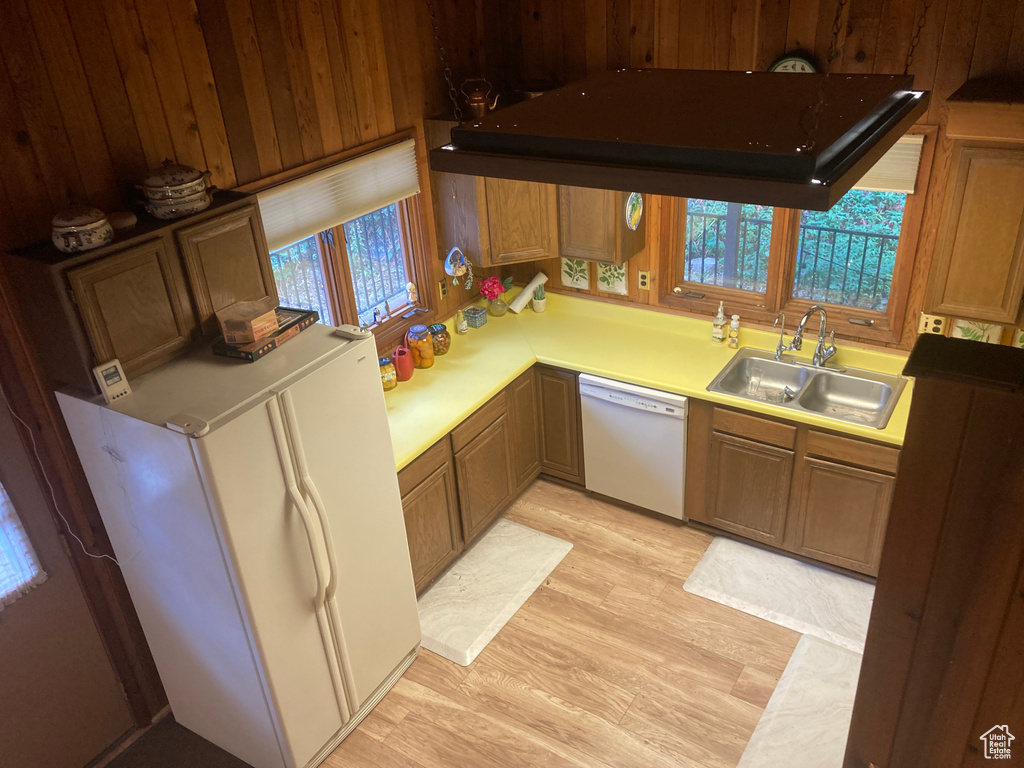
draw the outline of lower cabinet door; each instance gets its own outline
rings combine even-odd
[[[513,498],[515,485],[512,474],[510,437],[507,414],[502,413],[499,417],[457,452],[455,457],[463,531],[466,544],[476,538]]]
[[[584,469],[580,451],[580,418],[578,384],[577,375],[572,372],[537,366],[536,371],[541,423],[541,472],[584,485]]]
[[[895,478],[887,474],[808,457],[801,462],[799,498],[789,542],[791,549],[800,554],[867,574],[877,575],[881,552]]]
[[[536,476],[540,465],[540,434],[536,379],[532,368],[510,384],[506,390],[507,410],[510,422],[514,479],[517,490],[521,489]]]
[[[794,459],[794,451],[714,431],[712,435],[707,497],[708,507],[707,523],[748,538],[781,547],[784,533]]]
[[[402,501],[416,591],[420,593],[428,586],[433,578],[447,567],[462,550],[458,505],[453,468],[449,454],[446,462],[437,468],[408,493],[402,497]]]

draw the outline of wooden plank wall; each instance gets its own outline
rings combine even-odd
[[[566,83],[615,66],[762,70],[786,52],[809,53],[822,69],[832,40],[832,27],[837,8],[835,0],[734,0],[730,3],[711,0],[503,0],[500,48],[487,47],[491,75],[507,83],[536,80]],[[944,136],[948,96],[968,78],[1004,74],[1024,76],[1024,1],[1008,0],[849,0],[843,11],[833,72],[902,73],[915,29],[926,5],[930,5],[909,69],[917,87],[932,91],[931,107],[921,123],[940,126],[901,342],[893,346],[909,349],[915,340],[918,315],[922,308],[950,160],[951,143]],[[629,297],[617,297],[592,290],[584,292],[617,301],[657,305],[657,242],[649,242],[648,251],[629,261]],[[650,270],[655,284],[651,291],[635,290],[639,270]],[[532,276],[538,265],[528,265],[508,270],[519,280]],[[553,278],[549,284],[558,292],[557,260],[540,265]]]

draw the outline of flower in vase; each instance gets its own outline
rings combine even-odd
[[[504,283],[499,277],[492,275],[483,280],[476,283],[480,288],[480,294],[492,302],[498,298],[511,287],[512,279],[510,276]]]

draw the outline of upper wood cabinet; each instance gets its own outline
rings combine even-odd
[[[553,185],[494,178],[486,178],[482,180],[486,209],[486,229],[481,228],[481,238],[489,243],[482,251],[484,266],[547,259],[557,256],[557,218],[556,189]]]
[[[635,231],[626,225],[626,202],[630,193],[580,187],[558,186],[559,252],[562,257],[617,264],[622,264],[644,248],[646,240],[646,216],[642,216]]]
[[[484,267],[554,258],[558,256],[558,205],[555,185],[503,179],[430,172],[439,248],[445,255],[452,247],[459,247],[474,264]],[[453,123],[439,120],[426,120],[425,125],[429,147],[436,147],[448,142]]]
[[[951,177],[948,188],[936,259],[931,273],[927,305],[930,312],[1003,323],[1013,323],[1018,319],[1024,288],[1024,146],[958,141],[955,145]]]
[[[103,248],[77,254],[63,254],[48,243],[4,255],[4,261],[40,359],[55,388],[66,386],[95,391],[91,368],[117,357],[131,379],[185,352],[198,339],[218,333],[214,313],[239,301],[278,296],[255,197],[232,192],[217,192],[210,209],[171,223],[144,216],[134,229],[118,234],[119,240]]]
[[[264,232],[256,205],[252,204],[191,226],[182,227],[175,233],[193,291],[197,313],[205,334],[216,334],[218,329],[215,313],[241,301],[249,301],[270,298],[277,304],[277,292]]]
[[[97,363],[115,358],[119,359],[128,377],[135,376],[172,357],[190,345],[195,321],[174,253],[169,250],[166,239],[158,238],[67,271],[67,280],[78,308]]]

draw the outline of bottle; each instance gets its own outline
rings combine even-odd
[[[463,335],[468,332],[468,322],[464,313],[463,310],[458,310],[456,317],[456,334]]]
[[[712,339],[713,344],[720,345],[724,344],[726,340],[726,327],[727,323],[724,312],[724,302],[720,302],[717,314],[713,320]]]
[[[739,329],[739,316],[735,314],[731,316],[731,321],[728,336],[728,346],[733,349],[738,349]]]

